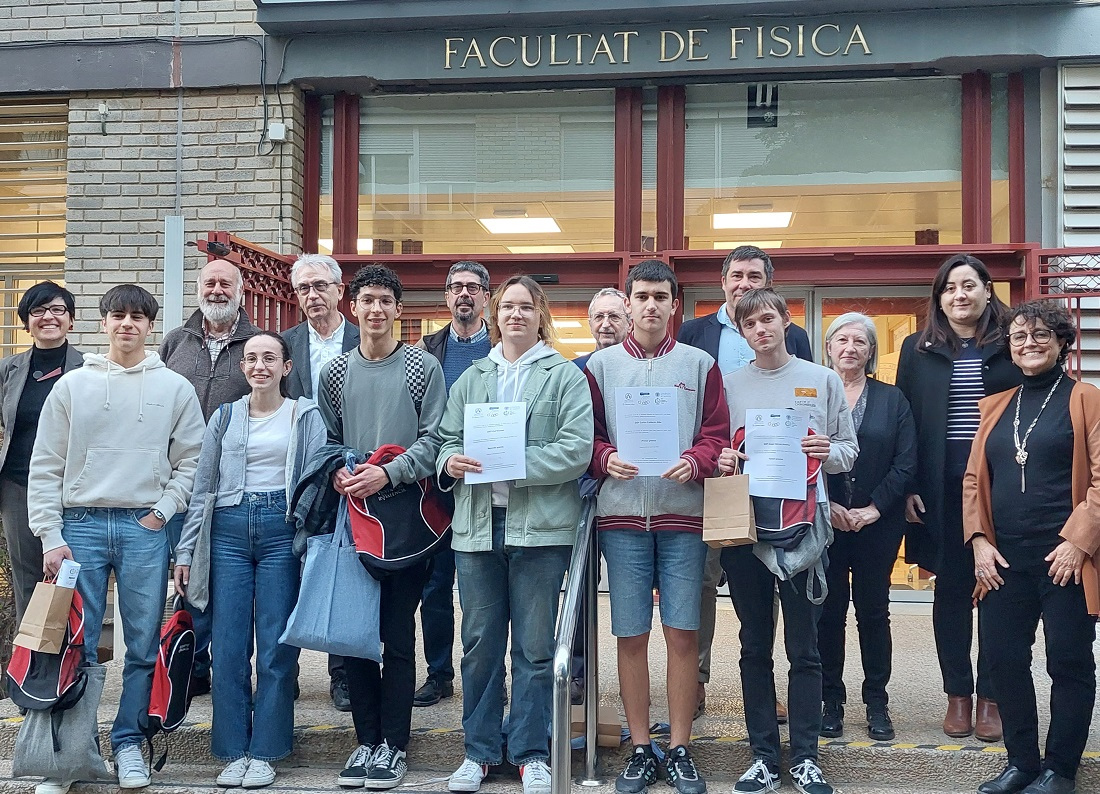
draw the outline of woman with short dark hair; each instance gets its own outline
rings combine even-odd
[[[1013,362],[1023,373],[1023,385],[981,401],[981,420],[964,480],[964,538],[972,546],[981,620],[980,629],[994,690],[1003,695],[999,705],[1009,763],[1000,775],[978,787],[980,794],[1068,794],[1076,789],[1074,780],[1089,733],[1095,694],[1095,616],[1100,610],[1100,590],[1093,558],[1100,546],[1100,388],[1072,379],[1063,366],[1077,333],[1067,310],[1052,301],[1030,301],[1010,311],[1006,331]],[[1044,756],[1040,755],[1035,689],[1031,666],[1036,629],[1041,617],[1044,628],[1047,671],[1051,678],[1050,719]]]
[[[61,375],[83,365],[83,354],[68,344],[67,335],[73,328],[75,301],[72,292],[51,281],[45,281],[34,285],[25,292],[17,306],[17,314],[33,341],[31,349],[0,360],[0,425],[4,434],[0,447],[0,515],[8,547],[16,610],[15,625],[19,625],[36,583],[43,578],[42,543],[30,531],[27,514],[27,484],[30,459],[41,411],[46,398]]]

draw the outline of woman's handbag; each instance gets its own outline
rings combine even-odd
[[[344,656],[382,661],[379,627],[380,583],[370,575],[361,563],[350,533],[346,502],[342,500],[334,534],[311,537],[308,542],[298,600],[280,642],[289,645]]]

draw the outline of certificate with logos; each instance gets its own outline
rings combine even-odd
[[[808,417],[801,412],[791,409],[747,409],[745,421],[745,452],[748,458],[744,463],[743,470],[749,477],[749,492],[751,496],[791,499],[807,499],[807,455],[802,451],[801,439],[808,434]]]
[[[467,484],[487,483],[526,479],[526,402],[521,402],[471,404],[465,405],[464,426],[464,445],[463,454],[481,463],[482,472],[466,472],[464,479]]]
[[[682,451],[679,438],[677,388],[645,388],[615,387],[616,411],[616,445],[619,458],[638,467],[640,476],[661,476],[679,461]]]

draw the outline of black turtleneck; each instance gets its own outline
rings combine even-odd
[[[26,381],[19,399],[13,426],[10,430],[12,434],[10,446],[0,476],[22,485],[27,486],[30,459],[37,432],[38,422],[45,400],[61,375],[68,351],[68,341],[58,347],[46,349],[33,347]]]
[[[1016,557],[1023,565],[1037,562],[1061,542],[1058,535],[1072,511],[1071,474],[1073,451],[1073,434],[1068,401],[1075,381],[1067,374],[1062,379],[1027,440],[1026,492],[1020,493],[1020,472],[1013,436],[1013,426],[1017,397],[1013,397],[987,439],[986,454],[991,473],[993,521],[998,547],[1011,565]],[[1024,377],[1021,395],[1019,436],[1021,441],[1063,370],[1059,365],[1039,375]]]

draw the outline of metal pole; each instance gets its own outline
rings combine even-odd
[[[585,581],[586,599],[587,610],[584,616],[585,658],[585,712],[586,734],[585,775],[581,782],[581,786],[598,786],[602,783],[596,777],[598,708],[599,702],[598,672],[599,668],[598,639],[598,612],[597,591],[600,563],[597,535],[594,529],[591,534]]]

